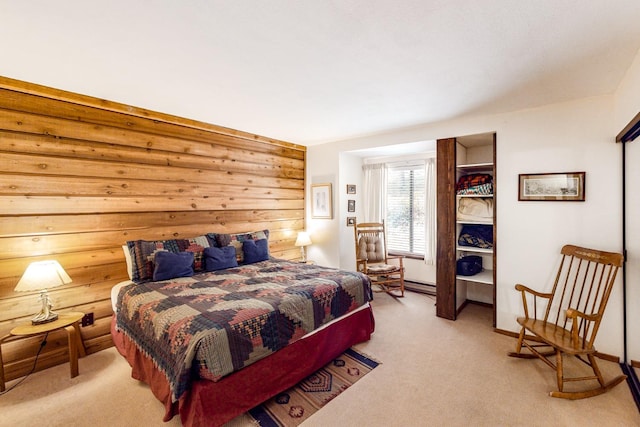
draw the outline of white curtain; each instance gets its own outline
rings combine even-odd
[[[364,222],[381,222],[385,217],[386,189],[386,166],[383,162],[378,164],[367,164],[363,165],[364,178],[363,207]]]
[[[426,215],[425,238],[425,255],[424,260],[426,265],[434,265],[436,256],[436,244],[437,240],[436,231],[436,191],[435,158],[430,158],[426,160],[425,182],[426,188]]]

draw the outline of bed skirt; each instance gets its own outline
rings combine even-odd
[[[365,309],[359,310],[309,336],[295,342],[277,352],[215,382],[200,379],[192,382],[191,387],[177,402],[172,402],[169,384],[164,374],[157,370],[153,362],[145,355],[122,333],[115,329],[115,314],[111,323],[111,333],[115,346],[132,367],[132,377],[148,384],[152,392],[165,406],[164,422],[179,414],[183,425],[188,427],[207,426],[219,426],[294,385],[322,367],[353,345],[368,340],[374,330],[374,318],[370,305]]]

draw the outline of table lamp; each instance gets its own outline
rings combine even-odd
[[[302,231],[298,233],[295,245],[300,247],[301,255],[301,262],[306,262],[306,258],[305,247],[312,244],[312,242],[307,232]]]
[[[54,260],[46,260],[31,263],[27,268],[14,290],[19,292],[40,291],[40,299],[42,303],[42,307],[40,311],[36,316],[32,318],[32,324],[40,324],[53,321],[58,318],[58,314],[51,311],[52,305],[46,289],[69,283],[73,281],[58,262]]]

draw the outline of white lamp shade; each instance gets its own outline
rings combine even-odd
[[[307,232],[299,232],[297,236],[297,239],[295,243],[295,246],[307,246],[312,244],[312,242]]]
[[[58,262],[54,260],[46,260],[31,263],[27,268],[14,290],[19,292],[24,291],[35,291],[58,286],[72,282],[69,276]]]

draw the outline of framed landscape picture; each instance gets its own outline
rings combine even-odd
[[[322,184],[312,184],[311,186],[312,218],[321,219],[332,219],[332,198],[331,183],[324,183]]]
[[[551,173],[519,174],[519,183],[518,200],[523,201],[585,201],[585,172],[569,172],[565,173]]]

